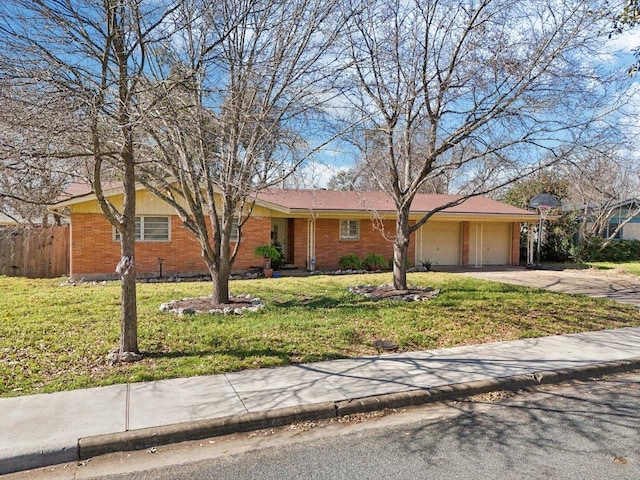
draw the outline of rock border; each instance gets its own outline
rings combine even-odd
[[[175,307],[178,303],[191,300],[197,300],[208,297],[189,297],[161,304],[159,308],[160,312],[168,312],[173,313],[179,316],[195,315],[200,314],[227,315],[242,315],[246,312],[250,312],[255,313],[265,306],[263,300],[257,297],[253,297],[249,294],[241,294],[239,295],[229,295],[233,298],[239,300],[243,299],[250,304],[249,306],[235,307],[229,306],[207,310],[199,310],[191,308],[179,307]]]

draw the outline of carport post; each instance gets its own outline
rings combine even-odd
[[[534,223],[528,223],[527,226],[527,265],[532,265],[534,261],[534,237],[533,235]]]
[[[542,238],[543,218],[542,211],[541,207],[537,207],[540,209],[540,217],[538,225],[538,239],[537,244],[536,261],[536,265],[539,266],[541,265],[541,248]]]

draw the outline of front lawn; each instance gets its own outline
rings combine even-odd
[[[106,354],[117,345],[119,334],[119,283],[60,286],[64,279],[44,280],[0,277],[0,396],[9,396],[56,391],[110,384],[219,373],[251,368],[280,366],[295,363],[377,354],[375,340],[386,340],[397,344],[400,351],[420,350],[513,339],[640,325],[640,314],[637,308],[607,301],[483,281],[453,274],[437,273],[416,273],[409,276],[410,283],[441,289],[437,298],[421,303],[386,301],[375,302],[348,292],[345,287],[366,283],[378,284],[391,282],[391,274],[271,279],[231,282],[232,293],[247,293],[263,298],[268,305],[260,311],[239,316],[206,315],[179,317],[159,311],[159,305],[174,299],[208,295],[211,283],[142,284],[138,285],[139,327],[139,345],[144,354],[143,362],[110,366],[105,361]]]
[[[635,275],[640,276],[640,261],[632,261],[630,262],[622,262],[618,263],[610,262],[588,262],[586,265],[590,267],[600,269],[607,270],[611,270],[611,269],[629,273]]]

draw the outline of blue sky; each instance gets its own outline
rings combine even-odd
[[[334,141],[316,154],[314,160],[309,162],[303,169],[304,175],[310,182],[309,186],[323,188],[331,178],[336,173],[350,168],[356,158],[355,153],[351,151],[343,144]],[[636,60],[632,51],[640,46],[640,26],[622,34],[618,35],[603,43],[601,50],[594,60],[614,70],[618,70],[620,75],[626,77],[628,68]],[[636,94],[630,101],[628,105],[628,111],[632,113],[627,119],[627,128],[634,131],[640,145],[640,95]],[[637,73],[630,81],[640,90],[640,73]],[[640,147],[636,151],[640,157]]]

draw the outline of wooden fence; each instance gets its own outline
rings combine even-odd
[[[52,226],[54,227],[34,228],[0,227],[0,275],[13,276],[20,276],[32,278],[52,278],[69,274],[69,253],[70,231],[69,226]]]

